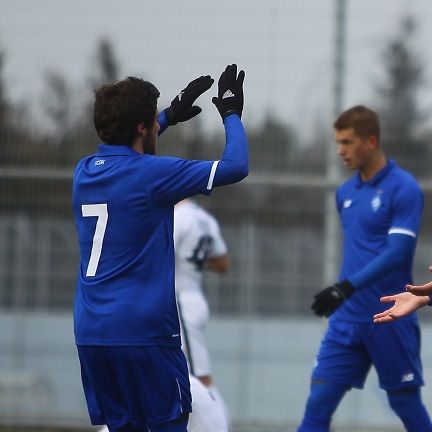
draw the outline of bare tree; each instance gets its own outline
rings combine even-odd
[[[384,70],[384,79],[376,85],[377,104],[382,121],[383,131],[382,143],[388,157],[395,157],[399,163],[419,175],[425,174],[428,170],[430,152],[424,120],[426,118],[420,107],[419,96],[425,84],[425,67],[415,45],[417,41],[417,22],[413,16],[405,15],[401,19],[397,34],[391,39],[385,47],[382,54]]]
[[[65,77],[60,73],[53,71],[47,71],[45,77],[46,91],[43,98],[42,104],[54,127],[56,136],[61,142],[68,133],[69,135],[72,124],[72,90]]]
[[[120,67],[114,51],[114,48],[111,41],[107,39],[101,39],[98,43],[97,47],[96,56],[96,73],[91,79],[91,83],[93,88],[99,87],[102,84],[116,81],[119,77],[119,73]]]

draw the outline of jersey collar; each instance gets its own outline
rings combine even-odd
[[[381,181],[395,166],[396,165],[394,160],[388,160],[388,162],[381,170],[377,172],[373,178],[367,181],[364,181],[361,179],[360,172],[357,173],[357,178],[356,187],[361,187],[364,185],[372,186],[375,185]]]
[[[134,150],[130,147],[125,145],[115,145],[99,144],[98,151],[98,155],[105,156],[113,155],[134,156],[142,156],[142,154]]]

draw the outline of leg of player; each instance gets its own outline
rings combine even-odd
[[[206,388],[214,402],[211,409],[217,404],[219,405],[226,418],[226,423],[230,425],[230,418],[229,411],[220,393],[215,385],[211,375],[211,370],[210,357],[205,337],[205,329],[209,314],[207,303],[201,292],[199,293],[183,293],[178,296],[178,309],[181,326],[183,347],[188,363],[190,374],[197,378]]]
[[[221,408],[226,418],[226,421],[228,425],[231,423],[230,418],[230,414],[227,406],[222,396],[217,387],[214,383],[213,378],[209,375],[205,375],[201,376],[197,376],[198,380],[205,386],[213,399]]]
[[[217,387],[214,383],[213,383],[206,387],[208,391],[213,400],[219,405],[221,411],[224,415],[226,423],[230,428],[231,422],[231,416],[227,406],[224,399],[223,398]]]
[[[301,424],[297,430],[297,432],[329,432],[332,416],[343,397],[348,389],[347,385],[318,380],[312,380],[309,397],[307,403],[303,419]]]
[[[430,418],[421,398],[420,388],[408,388],[392,391],[387,391],[388,400],[391,407],[401,420],[407,432],[416,432],[420,431],[425,432],[432,432],[432,426]]]
[[[188,428],[188,432],[228,432],[229,428],[225,415],[220,404],[216,402],[207,389],[197,378],[190,376],[190,380],[192,397],[192,412],[189,419]]]

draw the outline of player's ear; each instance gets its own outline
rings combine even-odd
[[[379,144],[378,139],[376,135],[370,135],[368,139],[369,145],[373,148],[378,148],[379,146]]]
[[[136,128],[136,130],[137,134],[143,137],[145,137],[146,136],[148,132],[146,127],[145,127],[144,123],[139,123]]]

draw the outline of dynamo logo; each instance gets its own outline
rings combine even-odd
[[[372,200],[371,203],[372,210],[375,212],[377,212],[380,207],[382,202],[381,199],[381,194],[384,192],[382,191],[380,189]]]

